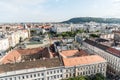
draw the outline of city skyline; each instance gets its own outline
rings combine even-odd
[[[0,20],[1,24],[3,22],[55,22],[64,21],[74,17],[96,17],[115,18],[120,18],[120,7],[119,9],[120,4],[120,0],[87,0],[10,0],[1,0],[0,3],[0,10],[1,14],[0,16]]]

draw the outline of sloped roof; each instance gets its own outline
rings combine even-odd
[[[97,55],[92,55],[90,56],[85,56],[79,57],[67,58],[63,58],[63,59],[64,66],[71,67],[69,66],[73,66],[82,65],[93,64],[101,62],[106,62],[106,60],[101,57]]]
[[[60,54],[62,54],[62,55],[67,57],[78,56],[85,56],[90,54],[87,53],[83,50],[63,50],[65,51],[61,51]]]
[[[48,50],[47,48],[34,48],[32,49],[23,49],[17,50],[13,50],[6,54],[0,61],[1,64],[12,63],[17,62],[15,61],[20,62],[21,60],[21,56],[26,55],[31,55],[38,54],[42,54],[42,57],[47,57],[48,59],[51,55],[52,57],[52,55]]]
[[[3,57],[0,61],[1,64],[11,63],[16,62],[16,59],[17,61],[19,57],[20,59],[21,54],[16,50],[14,50],[10,52]]]
[[[33,61],[29,61],[23,62],[12,64],[8,64],[0,65],[0,73],[12,71],[20,70],[25,69],[38,68],[43,67],[50,68],[55,67],[62,66],[62,64],[58,58],[53,58],[51,59],[45,59]]]

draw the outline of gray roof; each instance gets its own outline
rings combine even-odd
[[[26,69],[35,68],[44,67],[49,68],[61,66],[63,65],[59,59],[60,58],[53,58],[51,59],[45,59],[33,61],[19,62],[21,63],[8,64],[0,65],[0,73],[12,71]]]

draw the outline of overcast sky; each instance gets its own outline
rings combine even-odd
[[[0,22],[54,22],[67,20],[74,17],[111,17],[120,18],[120,0],[0,0]]]

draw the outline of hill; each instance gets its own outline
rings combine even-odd
[[[64,23],[78,23],[91,22],[91,21],[99,23],[120,23],[120,18],[101,18],[87,17],[80,17],[76,18],[73,18],[69,20],[61,22]]]

